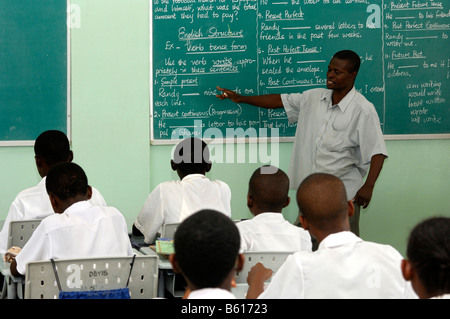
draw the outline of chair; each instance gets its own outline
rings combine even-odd
[[[281,266],[284,263],[288,256],[294,252],[267,252],[249,251],[243,253],[245,258],[243,267],[242,271],[236,274],[235,278],[237,287],[232,288],[232,293],[239,299],[244,299],[247,292],[248,288],[247,280],[248,274],[252,267],[258,263],[262,263],[265,267],[271,269],[275,273]]]
[[[9,227],[8,244],[8,248],[15,246],[23,248],[32,235],[35,229],[40,225],[41,219],[34,219],[30,220],[11,221]]]
[[[168,224],[164,224],[162,229],[160,238],[169,238],[173,239],[176,230],[181,223],[166,223]]]
[[[62,291],[89,291],[108,290],[124,288],[129,277],[129,283],[130,297],[133,299],[145,299],[157,297],[158,271],[158,257],[149,255],[136,255],[131,274],[130,273],[130,266],[133,256],[121,257],[107,257],[76,259],[64,259],[54,260]],[[60,293],[56,279],[52,263],[49,259],[48,261],[38,261],[28,263],[26,272],[24,294],[25,299],[58,299]]]
[[[35,230],[41,222],[41,219],[33,219],[31,220],[23,220],[11,221],[9,225],[9,229],[7,247],[10,248],[13,246],[23,248],[30,238]],[[5,298],[12,299],[18,298],[22,299],[23,295],[22,287],[23,283],[23,276],[15,277],[10,275],[9,268],[9,264],[3,264],[1,268],[1,273],[5,276],[3,285],[1,299]]]

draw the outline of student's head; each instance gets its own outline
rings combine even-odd
[[[186,279],[191,290],[220,287],[230,290],[231,282],[236,271],[241,271],[243,263],[242,255],[239,255],[240,243],[240,237],[239,232],[233,221],[228,217],[221,213],[213,210],[202,210],[185,219],[176,230],[174,238],[174,246],[175,254],[171,255],[170,260],[176,272],[181,272]]]
[[[247,200],[247,205],[252,213],[255,215],[265,212],[280,212],[284,207],[288,206],[290,199],[288,195],[289,189],[289,179],[285,172],[273,166],[264,166],[255,170],[249,181]]]
[[[335,90],[347,90],[352,88],[353,86],[360,67],[360,57],[354,52],[350,50],[343,50],[334,54],[330,62],[328,67],[327,78],[327,88]]]
[[[347,201],[345,186],[341,180],[333,175],[324,173],[314,173],[303,180],[297,191],[297,201],[299,208],[300,217],[303,227],[309,231],[319,242],[328,235],[337,232],[350,230],[348,218],[354,213],[354,207],[352,201]]]
[[[182,178],[187,175],[192,174],[204,174],[210,170],[211,166],[209,149],[207,145],[203,140],[196,138],[186,138],[177,144],[175,148],[171,162],[171,166],[173,170],[177,171],[178,175]]]
[[[63,132],[55,130],[49,130],[40,134],[37,138],[34,145],[35,159],[36,163],[39,173],[42,177],[46,176],[49,170],[55,165],[60,163],[71,162],[73,158],[73,154],[70,148],[69,142],[67,136]]]
[[[421,222],[411,231],[407,246],[406,258],[402,263],[402,272],[405,279],[410,281],[416,293],[419,297],[424,299],[450,293],[450,218],[440,217],[433,217]]]
[[[74,163],[64,163],[54,166],[48,173],[46,180],[46,188],[50,198],[53,208],[56,213],[63,213],[67,207],[76,202],[90,199],[92,193],[92,189],[88,184],[88,180],[86,174],[80,166]]]

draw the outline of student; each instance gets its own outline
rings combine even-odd
[[[224,182],[217,180],[212,181],[204,175],[211,170],[212,165],[209,160],[209,149],[204,141],[197,138],[188,138],[183,140],[176,146],[171,164],[172,169],[177,172],[180,180],[174,181],[167,181],[160,184],[151,192],[136,219],[133,226],[133,234],[138,236],[143,234],[145,243],[153,243],[158,232],[165,223],[177,223],[182,221],[195,212],[202,209],[212,209],[220,211],[231,218],[231,192],[229,186]]]
[[[92,194],[92,189],[88,184],[87,178],[81,167],[74,163],[62,163],[51,169],[47,176],[46,187],[50,201],[55,213],[45,218],[36,229],[28,242],[11,262],[11,274],[17,276],[26,273],[26,264],[31,261],[55,259],[93,257],[102,256],[131,256],[133,252],[129,238],[125,219],[119,211],[112,207],[92,205],[88,200]]]
[[[176,230],[174,241],[174,249],[175,253],[170,256],[170,261],[175,272],[182,274],[188,284],[187,291],[187,299],[236,299],[231,292],[232,283],[236,272],[242,271],[244,260],[243,254],[239,254],[240,240],[239,232],[232,220],[221,213],[213,210],[201,210],[185,219]]]
[[[344,182],[347,192],[347,199],[355,201],[355,213],[351,220],[351,230],[359,236],[359,215],[360,207],[366,208],[371,200],[374,186],[387,156],[387,152],[378,115],[373,104],[355,89],[354,84],[360,65],[360,58],[354,51],[344,50],[336,53],[329,63],[327,75],[327,89],[323,88],[311,89],[302,93],[286,94],[273,94],[257,96],[243,96],[227,89],[216,87],[223,93],[218,95],[218,99],[229,99],[237,103],[245,103],[265,108],[283,108],[286,112],[289,122],[298,122],[289,172],[291,188],[296,189],[302,180],[312,173],[319,172],[329,173],[338,177]]]
[[[290,199],[288,195],[289,189],[289,179],[285,172],[275,167],[263,166],[254,171],[249,181],[247,200],[247,205],[250,211],[254,216],[252,219],[239,222],[237,226],[240,232],[241,238],[241,252],[250,251],[312,251],[312,242],[309,233],[302,228],[293,225],[286,220],[282,214],[282,209],[289,205]],[[265,170],[271,173],[265,173],[264,170]]]
[[[266,290],[264,290],[264,282],[271,274],[259,264],[258,268],[251,271],[248,278],[249,290],[247,295],[250,299],[260,295],[260,298],[318,298],[325,299],[362,298],[373,299],[377,298],[390,299],[417,298],[408,282],[403,279],[400,267],[402,257],[397,250],[390,246],[364,241],[350,231],[349,218],[354,212],[353,202],[347,200],[344,184],[340,179],[332,175],[323,173],[315,173],[306,178],[301,184],[297,193],[297,200],[301,216],[302,224],[319,243],[318,251],[312,253],[302,252],[297,252],[289,256],[285,262],[274,275]]]
[[[414,228],[410,234],[407,247],[407,259],[403,260],[401,268],[404,278],[411,282],[414,290],[421,299],[437,298],[450,299],[450,218],[442,217],[432,217],[420,223]]]
[[[68,138],[64,133],[56,130],[48,130],[39,135],[34,144],[35,160],[37,169],[42,179],[37,186],[26,189],[19,193],[14,200],[11,205],[3,227],[0,233],[0,253],[5,253],[8,248],[7,245],[9,233],[9,226],[11,221],[19,220],[42,219],[54,213],[45,187],[46,177],[49,170],[57,164],[69,162],[73,161],[73,153],[70,149]],[[96,205],[106,206],[106,204],[102,196],[97,190],[93,188],[91,202]]]

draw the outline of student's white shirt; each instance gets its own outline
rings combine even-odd
[[[38,185],[21,191],[16,197],[12,203],[0,234],[0,253],[4,253],[11,247],[7,247],[9,231],[9,225],[11,221],[35,219],[42,219],[54,213],[46,188],[45,182],[47,181],[45,176],[39,183]],[[106,206],[105,200],[99,192],[99,191],[92,187],[92,197],[90,201],[92,204],[100,206]]]
[[[445,294],[437,296],[430,298],[428,299],[441,299],[450,300],[450,293],[446,293],[448,294]]]
[[[281,213],[266,212],[257,215],[249,220],[242,221],[236,224],[241,236],[241,252],[250,251],[290,251],[294,252],[299,251],[312,251],[312,244],[310,234],[302,228],[295,226],[287,221]]]
[[[227,184],[218,180],[213,181],[201,174],[191,174],[180,180],[163,182],[156,187],[149,195],[134,224],[144,236],[145,243],[152,243],[163,224],[182,222],[185,218],[202,209],[213,209],[223,213],[231,218],[231,190]]]
[[[224,289],[218,288],[205,288],[196,290],[190,292],[187,299],[236,299],[236,297],[229,291]]]
[[[401,262],[403,258],[397,250],[390,246],[364,241],[350,232],[341,232],[327,236],[321,243],[317,251],[312,253],[300,252],[290,255],[285,262],[274,275],[271,281],[259,298],[304,299],[393,299],[417,298],[409,282],[405,281],[401,272]]]
[[[87,201],[81,201],[72,205],[61,214],[54,214],[45,218],[36,229],[30,239],[16,257],[18,273],[25,274],[27,263],[33,261],[55,259],[76,258],[110,256],[129,256],[133,254],[131,244],[129,239],[126,221],[122,214],[115,207],[99,206],[94,206]]]

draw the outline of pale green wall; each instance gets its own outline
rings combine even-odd
[[[148,194],[159,182],[177,178],[169,165],[171,146],[150,146],[149,139],[150,126],[149,115],[149,51],[148,0],[72,0],[81,8],[81,28],[72,30],[72,140],[75,159],[86,171],[92,185],[100,190],[109,204],[118,208],[123,212],[130,226]],[[450,140],[424,140],[420,141],[388,141],[387,146],[390,154],[377,184],[372,204],[361,216],[361,232],[364,239],[391,244],[404,253],[407,234],[415,223],[426,217],[438,214],[450,216]],[[40,179],[35,168],[32,147],[2,147],[0,151],[0,220],[5,218],[11,202],[20,190],[38,183]],[[232,190],[232,202],[233,218],[246,218],[250,216],[246,207],[247,180],[260,163],[234,163],[214,163],[210,178],[223,180],[229,184]],[[279,147],[281,169],[287,171],[292,144],[282,142]],[[291,191],[292,203],[285,211],[287,220],[294,221],[297,213],[295,191]],[[245,155],[250,151],[245,145]]]

